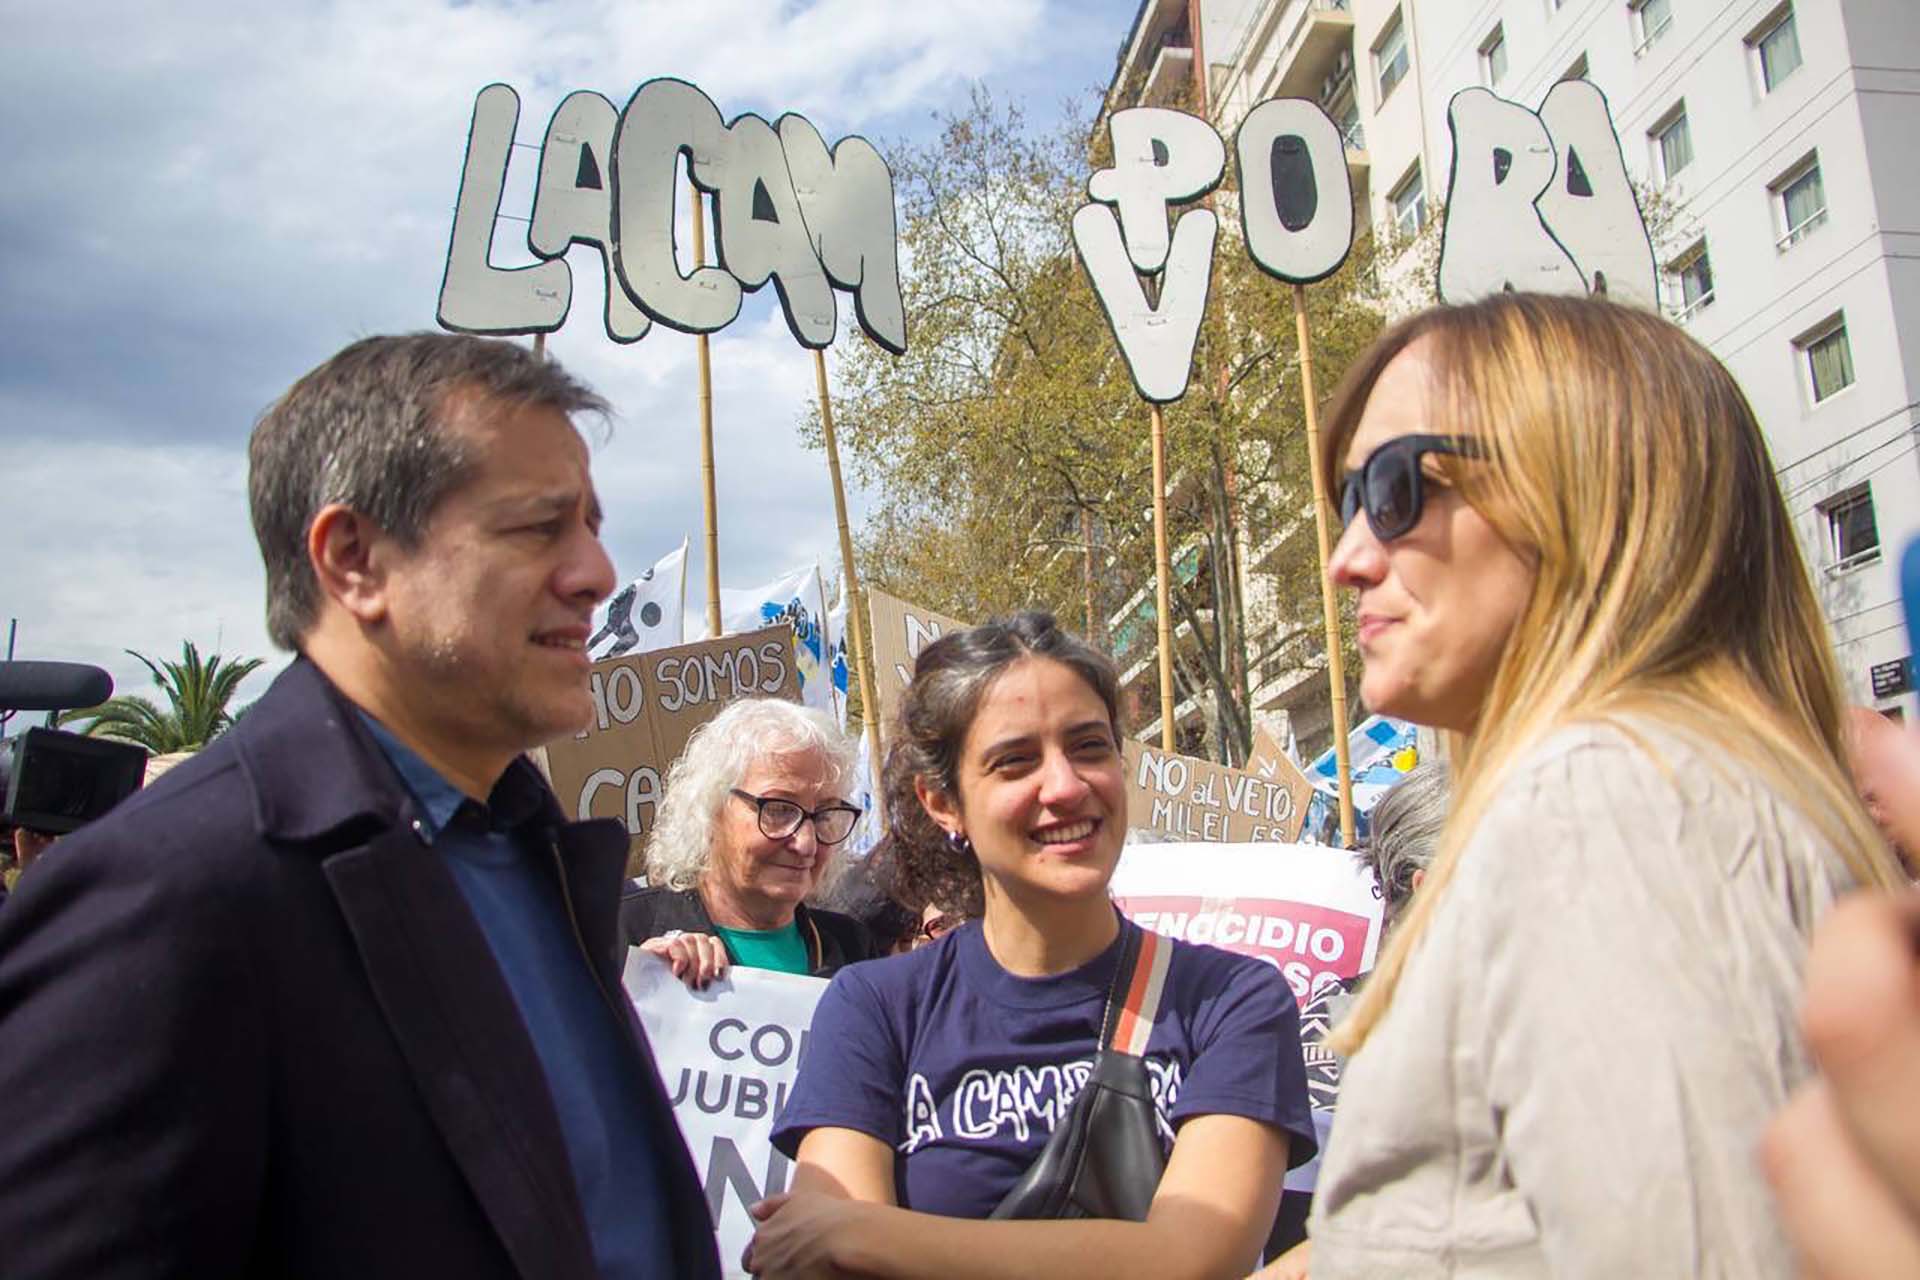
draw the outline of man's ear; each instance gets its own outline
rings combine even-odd
[[[324,506],[309,527],[307,542],[308,556],[323,594],[336,602],[362,624],[376,624],[385,618],[387,611],[385,555],[376,554],[388,540],[371,520],[343,504],[335,503]]]
[[[931,785],[924,779],[915,777],[915,791],[921,805],[937,824],[951,836],[964,834],[964,826],[960,809],[953,796],[945,790]]]

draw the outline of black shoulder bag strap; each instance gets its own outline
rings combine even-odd
[[[1123,945],[1106,1006],[1098,1050],[1089,1077],[1035,1161],[989,1216],[995,1219],[1059,1219],[1098,1218],[1144,1221],[1166,1164],[1144,1055],[1158,1011],[1173,943],[1123,919]]]

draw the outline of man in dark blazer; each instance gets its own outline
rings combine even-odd
[[[270,634],[298,656],[227,735],[50,853],[0,913],[0,1272],[9,1277],[525,1277],[710,1277],[719,1273],[707,1204],[646,1043],[618,982],[616,922],[627,835],[617,822],[568,822],[524,750],[581,728],[590,714],[585,647],[592,607],[614,587],[584,446],[570,417],[606,406],[560,369],[507,342],[425,333],[356,343],[304,378],[261,418],[250,445],[250,495],[268,580]]]

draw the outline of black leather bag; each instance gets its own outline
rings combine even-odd
[[[1099,1048],[1089,1077],[1033,1164],[989,1216],[994,1219],[1114,1219],[1144,1221],[1166,1165],[1143,1052],[1157,1009],[1171,943],[1123,921],[1125,940],[1104,1016]]]

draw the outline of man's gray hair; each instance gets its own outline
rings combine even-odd
[[[408,550],[418,545],[438,504],[468,480],[478,462],[467,442],[448,428],[449,397],[468,392],[509,409],[550,408],[568,416],[580,413],[607,415],[607,402],[556,364],[512,342],[452,334],[422,333],[367,338],[352,344],[295,383],[256,423],[249,446],[249,492],[253,525],[266,569],[269,637],[282,648],[296,651],[318,616],[322,595],[306,550],[308,531],[323,507],[338,502],[366,517]]]
[[[1383,928],[1389,927],[1413,895],[1415,874],[1426,869],[1433,859],[1448,812],[1450,778],[1447,764],[1438,760],[1421,763],[1379,801],[1370,818],[1371,834],[1366,851],[1380,884],[1385,900]]]
[[[733,702],[710,721],[696,729],[668,773],[658,820],[647,847],[647,877],[651,884],[677,890],[694,889],[710,865],[716,833],[716,820],[731,791],[758,763],[798,755],[817,755],[825,764],[825,787],[844,796],[851,794],[858,767],[858,747],[825,712],[776,698],[750,698]],[[841,868],[844,843],[822,847],[815,894],[827,890]]]

